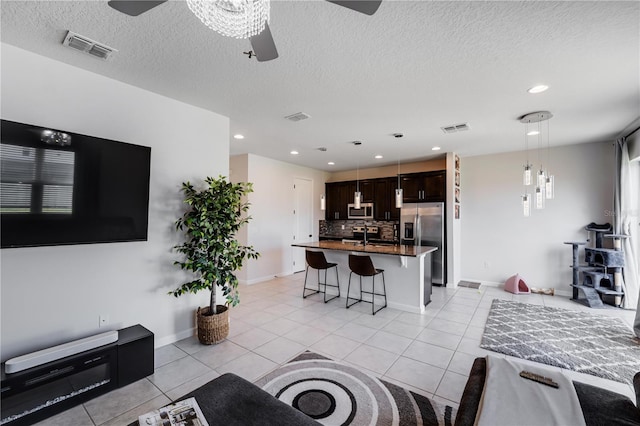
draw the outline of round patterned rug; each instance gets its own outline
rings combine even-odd
[[[453,407],[441,405],[423,396],[369,375],[357,369],[329,359],[315,353],[305,352],[287,364],[258,380],[255,384],[264,390],[323,424],[332,426],[341,425],[451,425],[456,416]]]

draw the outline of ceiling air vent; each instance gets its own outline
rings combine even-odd
[[[468,123],[462,123],[460,124],[456,124],[443,127],[441,127],[442,131],[447,134],[452,133],[463,131],[466,131],[470,129]]]
[[[117,52],[117,50],[75,33],[68,31],[68,32],[63,42],[63,45],[96,57],[100,59],[107,60],[113,53]]]
[[[310,118],[311,117],[307,114],[302,112],[298,112],[298,113],[293,114],[285,117],[285,119],[295,122],[303,120]]]

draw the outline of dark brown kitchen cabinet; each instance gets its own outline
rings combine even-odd
[[[373,203],[375,199],[375,180],[364,180],[359,182],[359,187],[362,197],[361,201],[364,203]],[[357,186],[357,182],[353,182]]]
[[[445,202],[446,198],[446,172],[444,171],[437,172],[427,173],[425,184],[425,201]]]
[[[436,171],[434,172],[427,172],[402,175],[401,182],[403,193],[403,202],[411,203],[414,202],[444,202],[446,197],[446,171]]]
[[[325,190],[326,204],[325,217],[327,220],[342,219],[347,219],[348,212],[347,209],[347,204],[353,202],[353,200],[355,189],[355,182],[348,181],[346,182],[325,183]]]
[[[397,186],[397,178],[382,178],[374,180],[374,218],[377,220],[398,220],[400,217],[400,209],[395,208],[395,190]]]

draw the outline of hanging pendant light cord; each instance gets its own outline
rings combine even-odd
[[[550,163],[550,145],[549,126],[549,122],[547,119],[546,123],[547,127],[547,164],[548,170],[550,170],[551,166]],[[548,172],[548,173],[549,174],[551,172]]]
[[[542,170],[543,169],[542,164],[540,157],[540,151],[541,131],[541,124],[539,120],[538,123],[538,127],[537,144],[538,146],[537,151],[538,157],[538,161],[540,164],[540,170]]]
[[[529,166],[528,145],[528,140],[529,134],[528,136],[529,130],[529,122],[525,123],[525,152],[526,162],[525,166]]]

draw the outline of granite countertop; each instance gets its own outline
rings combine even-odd
[[[374,254],[394,255],[399,256],[417,257],[437,250],[437,247],[425,246],[420,247],[404,245],[397,245],[383,244],[385,245],[371,244],[363,245],[360,243],[345,243],[338,241],[331,241],[327,240],[307,243],[292,244],[292,246],[297,247],[311,248],[329,250],[339,251],[360,252]]]

